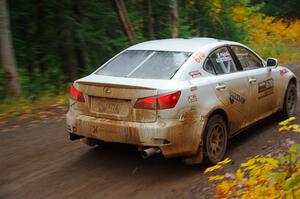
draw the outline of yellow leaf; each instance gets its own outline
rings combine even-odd
[[[256,156],[253,158],[249,159],[246,163],[242,163],[241,166],[242,167],[248,167],[253,165],[254,163],[255,165],[256,159],[260,156]]]
[[[237,180],[242,180],[244,178],[244,174],[241,169],[238,169],[236,172],[236,176]]]
[[[226,177],[222,175],[214,175],[216,176],[211,176],[209,177],[209,181],[215,181],[222,180]]]
[[[215,170],[221,169],[224,167],[221,165],[217,165],[219,164],[212,166],[213,167],[209,167],[203,172],[206,173],[211,172]]]
[[[253,177],[252,177],[248,180],[248,184],[251,186],[252,186],[257,183],[257,179]]]
[[[280,126],[284,126],[291,122],[292,121],[296,120],[296,118],[295,117],[291,117],[279,123]]]
[[[226,159],[222,161],[217,163],[219,165],[224,165],[230,163],[232,160],[228,158],[226,158]]]
[[[271,165],[273,166],[271,167],[278,167],[279,161],[273,158],[266,158],[266,160],[265,158],[266,162],[270,164]]]
[[[222,182],[221,184],[217,185],[216,190],[218,196],[221,196],[219,197],[217,198],[226,198],[227,195],[231,187],[228,183],[229,182]]]
[[[283,126],[279,128],[279,132],[285,131],[289,131],[291,129],[287,126]]]

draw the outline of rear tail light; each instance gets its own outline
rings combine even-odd
[[[142,98],[137,100],[134,106],[134,108],[141,109],[148,109],[155,110],[157,107],[157,99],[154,95],[153,97]]]
[[[167,109],[174,108],[176,105],[180,97],[181,93],[179,90],[178,92],[170,94],[164,95],[162,95],[158,96],[158,108],[161,109]]]
[[[70,99],[71,98],[79,102],[85,102],[84,98],[83,93],[79,91],[74,87],[71,85],[69,88]]]
[[[174,93],[163,95],[154,96],[138,99],[136,102],[134,106],[134,108],[141,109],[162,110],[160,109],[170,109],[175,107],[180,97],[181,93],[180,91]]]

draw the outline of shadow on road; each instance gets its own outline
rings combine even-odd
[[[109,143],[105,143],[100,146],[90,149],[70,165],[67,167],[77,167],[77,172],[83,172],[87,170],[95,169],[100,168],[99,170],[105,171],[102,168],[108,168],[110,173],[119,172],[129,175],[138,175],[142,172],[142,175],[150,175],[148,176],[156,175],[157,177],[168,174],[176,173],[175,178],[179,178],[186,175],[196,172],[201,174],[204,170],[206,168],[202,165],[189,166],[183,163],[180,158],[173,158],[165,159],[161,154],[155,155],[147,159],[143,159],[138,151],[136,146],[121,144]],[[166,180],[172,180],[169,176]]]

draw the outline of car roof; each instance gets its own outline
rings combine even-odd
[[[166,51],[170,51],[189,52],[195,52],[204,47],[205,46],[213,44],[218,44],[220,45],[222,43],[227,45],[228,41],[215,39],[213,38],[208,38],[200,37],[198,38],[192,38],[188,39],[180,38],[168,39],[156,40],[148,41],[134,45],[128,48],[127,50],[149,50]]]

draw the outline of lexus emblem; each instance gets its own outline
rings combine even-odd
[[[110,88],[106,87],[104,87],[104,91],[106,94],[110,94],[112,92]]]

